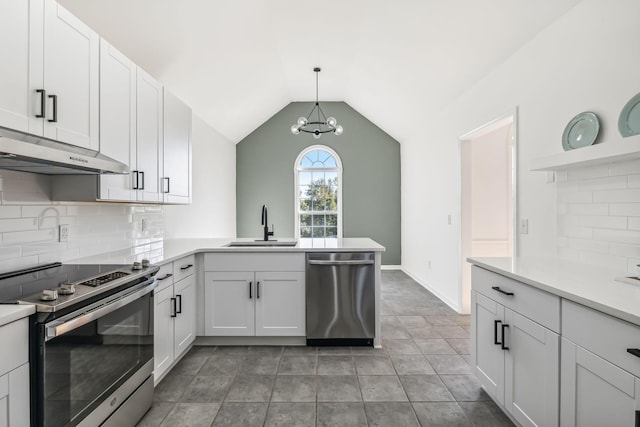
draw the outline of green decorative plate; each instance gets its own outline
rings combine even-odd
[[[621,136],[626,137],[640,134],[640,93],[638,93],[628,101],[621,111],[618,122],[618,128]]]
[[[598,135],[600,126],[598,117],[593,112],[584,112],[575,116],[567,125],[564,130],[562,138],[562,146],[565,151],[588,146],[594,143]]]

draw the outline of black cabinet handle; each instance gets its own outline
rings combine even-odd
[[[260,282],[258,281],[256,285],[256,290],[257,288],[256,295],[257,299],[261,298],[260,297]]]
[[[161,281],[169,278],[173,276],[173,274],[167,273],[166,275],[162,277],[159,277],[156,279]]]
[[[502,324],[501,327],[501,335],[502,340],[501,347],[502,350],[509,350],[509,346],[508,348],[505,344],[506,341],[505,338],[505,329],[509,328],[509,325],[507,324]]]
[[[144,172],[142,171],[140,171],[139,174],[140,174],[142,178],[141,179],[141,184],[139,188],[140,190],[144,190],[145,184],[144,176]]]
[[[47,120],[52,123],[56,123],[57,121],[57,95],[49,95],[47,96],[53,100],[53,110],[52,119]]]
[[[168,177],[166,177],[162,179],[165,180],[166,180],[166,191],[165,189],[164,193],[170,193],[170,178]]]
[[[132,171],[134,183],[132,186],[132,189],[139,189],[138,180],[139,182],[139,175],[138,177],[139,172],[137,170],[134,170]]]
[[[192,265],[194,264],[189,264],[180,268],[182,270],[186,270],[194,266]]]
[[[177,317],[177,302],[176,298],[170,298],[172,304],[173,312],[170,316],[174,318]]]
[[[499,341],[498,340],[498,325],[502,323],[502,321],[498,320],[494,320],[494,344],[497,345],[501,345],[503,344]]]
[[[502,290],[499,286],[493,286],[492,289],[498,292],[508,296],[512,296],[515,294],[512,292],[510,292]]]
[[[628,347],[627,352],[637,357],[640,357],[640,349],[636,348],[629,348]]]
[[[181,314],[182,312],[182,295],[180,294],[178,294],[176,295],[177,305],[178,303],[176,313]]]
[[[250,280],[249,285],[249,298],[252,299],[252,283]]]
[[[36,92],[40,94],[40,104],[41,102],[40,109],[40,114],[36,114],[35,118],[44,118],[46,115],[46,91],[43,89],[37,89]]]

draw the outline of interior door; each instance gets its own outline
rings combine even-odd
[[[300,272],[261,272],[256,274],[256,336],[305,336],[305,296],[304,273]]]
[[[256,297],[254,276],[254,272],[205,272],[205,334],[211,336],[255,336],[255,306],[254,302]]]

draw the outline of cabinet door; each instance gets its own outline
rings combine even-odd
[[[160,171],[162,155],[162,86],[155,80],[138,67],[137,72],[137,153],[136,157],[137,163],[135,170],[139,172],[135,184],[137,188],[138,200],[148,202],[158,202],[162,201],[159,184],[161,174]]]
[[[43,120],[34,116],[40,113],[41,105],[41,99],[35,89],[43,89],[42,74],[42,34],[43,28],[42,11],[42,3],[37,1],[15,0],[3,0],[0,4],[0,37],[4,42],[0,44],[0,56],[5,64],[0,69],[0,120],[0,126],[24,132],[29,132],[42,135]],[[37,75],[32,76],[30,72],[30,64],[33,60],[34,71]],[[34,127],[30,131],[30,122],[34,122]]]
[[[477,378],[487,393],[500,403],[504,405],[504,369],[505,351],[501,349],[502,324],[504,323],[504,307],[492,300],[473,290],[471,297],[472,311],[472,332],[471,336],[472,342],[472,365]]]
[[[30,424],[30,409],[29,370],[29,364],[25,363],[8,374],[9,402],[8,406],[9,412],[9,426],[14,427],[28,427]],[[2,417],[0,414],[0,424]]]
[[[174,293],[177,300],[177,316],[174,322],[175,327],[174,344],[174,354],[177,359],[189,346],[195,339],[196,317],[196,302],[195,275],[190,276],[174,284]]]
[[[256,274],[256,336],[305,336],[305,293],[304,272],[262,272]]]
[[[167,370],[174,360],[174,317],[171,316],[174,314],[173,293],[173,286],[170,286],[154,294],[154,377],[157,382]]]
[[[164,133],[162,190],[165,203],[190,203],[191,187],[191,128],[192,116],[191,109],[164,88]]]
[[[505,323],[508,327],[505,332],[503,339],[508,350],[505,351],[505,407],[522,426],[557,426],[559,417],[559,335],[550,330],[511,310],[505,309]]]
[[[563,337],[562,341],[561,374],[561,419],[560,424],[564,427],[625,427],[637,425],[637,412],[640,407],[640,380],[627,372],[568,340]]]
[[[101,153],[128,165],[135,170],[136,160],[136,65],[107,42],[103,38],[100,43],[100,141]],[[137,196],[133,186],[132,173],[122,175],[100,175],[100,198],[106,200],[129,201],[135,201]]]
[[[205,272],[205,334],[211,336],[255,336],[255,307],[254,302],[256,297],[255,293],[254,272]]]
[[[45,120],[44,136],[53,139],[97,151],[99,147],[99,35],[61,6],[54,0],[45,0],[44,47],[44,86],[48,97],[56,95],[57,99],[47,98],[47,116]]]

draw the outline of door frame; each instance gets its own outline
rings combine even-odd
[[[512,230],[512,244],[511,257],[515,258],[519,252],[518,219],[518,149],[518,106],[487,122],[459,136],[457,141],[458,149],[458,258],[458,288],[459,292],[458,303],[459,310],[463,313],[470,313],[471,304],[470,297],[470,283],[464,283],[464,266],[465,260],[463,250],[463,227],[464,223],[463,219],[463,143],[476,139],[510,123],[512,127],[511,154]]]

